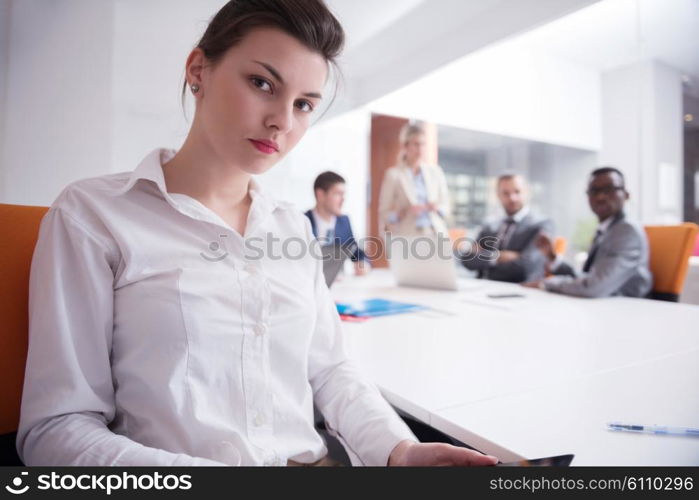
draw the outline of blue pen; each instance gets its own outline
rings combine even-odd
[[[699,428],[679,427],[675,427],[652,425],[627,424],[617,422],[607,423],[607,430],[645,433],[656,434],[690,436],[699,437]]]

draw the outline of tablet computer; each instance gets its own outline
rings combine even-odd
[[[573,454],[562,455],[535,459],[525,459],[518,461],[506,463],[499,463],[495,466],[510,467],[545,467],[550,466],[552,467],[569,466],[574,458]]]

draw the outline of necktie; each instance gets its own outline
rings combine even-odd
[[[498,233],[498,243],[497,247],[499,251],[505,248],[508,242],[510,235],[512,229],[514,228],[515,222],[511,217],[505,219]]]
[[[595,259],[598,248],[599,241],[601,237],[602,232],[598,229],[593,240],[588,256],[584,264],[583,268],[583,272],[588,273]]]
[[[333,244],[334,230],[330,228],[326,230],[324,245],[329,245]]]

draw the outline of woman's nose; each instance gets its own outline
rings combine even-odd
[[[286,133],[290,131],[293,123],[293,105],[281,104],[274,107],[269,113],[265,122],[265,126],[268,128],[274,128],[281,133]]]

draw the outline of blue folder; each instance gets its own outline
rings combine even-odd
[[[336,303],[338,314],[360,317],[369,317],[403,313],[417,311],[427,309],[420,305],[383,299],[375,298],[347,303]]]

